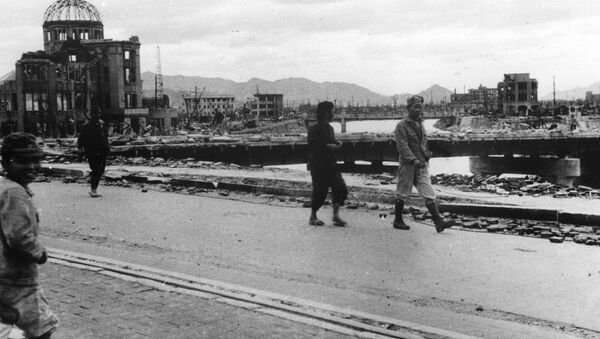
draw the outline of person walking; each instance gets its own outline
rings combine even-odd
[[[425,198],[425,204],[431,215],[438,233],[452,226],[453,221],[442,218],[438,210],[436,202],[436,195],[431,183],[429,171],[429,160],[432,153],[428,150],[426,133],[423,124],[423,107],[424,99],[420,96],[414,95],[407,100],[407,104],[408,116],[397,123],[395,131],[395,137],[397,149],[399,154],[398,181],[396,192],[394,228],[406,230],[410,228],[403,220],[402,216],[404,205],[409,199],[414,185],[421,197]]]
[[[38,266],[46,263],[48,257],[46,250],[39,242],[39,216],[32,200],[33,194],[28,185],[33,182],[41,166],[42,151],[38,145],[35,136],[22,132],[16,132],[5,137],[0,151],[1,160],[6,176],[0,179],[0,321],[3,325],[0,331],[0,337],[6,338],[13,325],[22,330],[27,338],[49,339],[58,327],[59,320],[51,311],[43,291],[38,282]]]
[[[100,118],[101,113],[99,108],[96,107],[92,109],[90,121],[85,125],[83,127],[78,139],[78,147],[85,155],[88,160],[89,166],[91,170],[90,177],[91,191],[90,189],[89,195],[94,198],[102,196],[97,191],[100,180],[105,170],[106,164],[106,159],[110,151],[108,140],[104,127],[104,123]]]
[[[311,173],[312,183],[311,214],[309,220],[309,224],[315,226],[321,226],[325,223],[317,217],[317,213],[324,203],[330,187],[332,191],[333,215],[332,221],[334,225],[342,227],[347,226],[347,222],[340,218],[339,214],[339,210],[346,200],[348,191],[345,183],[337,167],[337,161],[334,152],[340,149],[342,146],[341,142],[336,141],[332,127],[329,123],[333,118],[333,112],[334,104],[329,101],[319,102],[317,109],[317,123],[309,128],[308,133],[308,144],[309,152],[308,165]]]

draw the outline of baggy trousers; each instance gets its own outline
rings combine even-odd
[[[332,190],[332,203],[343,205],[347,197],[348,191],[347,187],[340,173],[336,168],[328,167],[319,168],[314,166],[311,170],[312,186],[313,186],[311,207],[313,211],[318,211],[326,199],[329,188]]]
[[[436,196],[435,191],[431,183],[428,165],[422,168],[420,168],[412,164],[406,163],[400,163],[398,170],[398,180],[396,192],[396,197],[408,203],[412,190],[412,186],[416,187],[419,194],[422,198],[435,200]]]
[[[88,159],[90,170],[91,168],[90,178],[91,186],[94,191],[98,186],[101,178],[104,173],[106,164],[106,155],[102,154],[95,153],[91,153],[86,155]]]

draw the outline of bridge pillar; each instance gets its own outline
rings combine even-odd
[[[575,180],[579,178],[581,173],[580,159],[524,157],[470,157],[470,170],[473,174],[492,175],[497,175],[507,173],[529,174],[542,176],[549,181],[570,186],[573,186]]]
[[[581,184],[588,185],[595,187],[600,187],[600,150],[595,152],[587,152],[579,155],[581,163],[581,175],[580,180],[578,180]]]
[[[371,167],[374,169],[383,169],[383,161],[379,160],[373,160],[375,161],[371,161]]]

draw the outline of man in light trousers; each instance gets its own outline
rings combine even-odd
[[[453,222],[445,219],[441,217],[436,204],[436,195],[431,183],[429,171],[429,160],[432,153],[428,150],[426,133],[423,124],[423,98],[419,96],[412,96],[407,101],[408,116],[397,123],[395,131],[395,136],[396,144],[399,155],[398,181],[396,193],[395,210],[395,219],[393,223],[393,228],[407,230],[410,228],[403,220],[402,215],[405,202],[409,200],[414,185],[417,189],[418,193],[425,199],[425,204],[432,216],[437,233],[441,232],[445,229],[451,227]]]

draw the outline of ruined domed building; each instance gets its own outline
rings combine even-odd
[[[146,124],[149,110],[141,108],[142,98],[142,85],[140,71],[139,39],[135,36],[126,41],[113,41],[104,37],[104,28],[99,11],[91,4],[83,0],[58,0],[48,7],[44,14],[43,33],[44,51],[24,53],[21,59],[17,61],[14,75],[9,77],[0,86],[0,132],[3,136],[15,130],[28,132],[45,137],[61,137],[74,136],[86,121],[92,107],[97,106],[101,108],[103,120],[115,131],[122,131],[128,129],[135,131]]]

